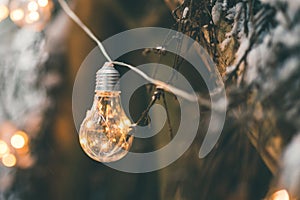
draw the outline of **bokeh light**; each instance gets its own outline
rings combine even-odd
[[[7,18],[9,14],[9,11],[7,6],[5,5],[0,5],[0,22]]]
[[[23,1],[15,0],[11,0],[9,7],[11,11],[10,17],[13,22],[17,25],[21,27],[27,26],[28,27],[33,28],[33,30],[40,31],[46,26],[51,17],[53,4],[52,1],[48,0],[21,0]]]
[[[2,162],[4,166],[8,167],[12,167],[16,165],[16,161],[17,161],[15,156],[12,154],[5,154],[2,158]]]
[[[288,194],[287,190],[283,189],[284,190],[280,190],[276,192],[272,195],[270,200],[290,200],[289,194]]]
[[[12,146],[17,149],[21,149],[22,148],[27,144],[28,140],[27,134],[21,131],[16,132],[11,138],[11,142],[10,140]]]
[[[26,21],[28,24],[33,23],[39,20],[40,16],[38,12],[34,11],[35,12],[30,12],[26,17]]]
[[[16,10],[12,10],[10,14],[11,19],[14,21],[19,21],[23,19],[24,17],[24,13],[22,9],[14,9]]]
[[[47,0],[38,0],[38,3],[40,7],[46,7],[49,3],[49,1]]]
[[[5,144],[7,143],[1,140],[0,141],[0,156],[1,158],[4,154],[8,153],[9,149],[7,144]]]
[[[27,7],[29,11],[33,11],[31,12],[36,11],[38,10],[38,4],[34,1],[30,1],[32,2],[29,2]]]

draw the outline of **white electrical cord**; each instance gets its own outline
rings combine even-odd
[[[190,101],[196,102],[198,99],[196,95],[194,95],[188,94],[188,93],[173,86],[161,81],[154,79],[150,77],[142,71],[135,67],[125,63],[121,62],[114,61],[111,63],[118,65],[124,66],[127,67],[137,73],[146,80],[160,88],[166,91],[171,92]]]
[[[152,78],[150,77],[142,71],[135,67],[131,65],[122,62],[112,61],[101,42],[97,38],[92,32],[80,19],[70,8],[68,4],[63,0],[58,0],[58,1],[62,8],[65,12],[77,25],[81,27],[92,40],[96,42],[100,50],[108,61],[114,64],[127,67],[132,70],[151,83],[165,90],[166,91],[174,93],[174,94],[193,102],[194,102],[198,101],[198,97],[196,95],[192,95],[186,92],[166,83]]]
[[[104,47],[102,44],[92,32],[81,20],[71,9],[67,3],[66,4],[65,0],[58,0],[59,3],[65,12],[77,25],[81,27],[92,40],[96,42],[100,50],[108,61],[111,62],[112,62],[112,60],[109,56]]]

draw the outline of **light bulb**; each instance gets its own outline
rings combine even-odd
[[[9,14],[8,3],[8,1],[6,0],[0,0],[0,22],[7,18]]]
[[[87,155],[93,159],[100,162],[111,162],[116,161],[124,157],[128,152],[133,140],[133,136],[130,132],[132,131],[131,122],[126,115],[121,105],[119,83],[118,84],[119,74],[110,63],[105,63],[103,67],[97,72],[97,77],[94,101],[91,110],[87,111],[86,116],[81,125],[79,134],[80,144]]]
[[[52,7],[52,2],[49,0],[12,0],[10,4],[10,17],[12,21],[16,24],[21,27],[25,26],[27,27],[31,27],[37,31],[41,31],[46,25],[49,20],[50,20]]]

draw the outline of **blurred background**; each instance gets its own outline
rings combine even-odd
[[[61,9],[57,1],[43,0],[0,0],[0,159],[0,199],[18,200],[41,199],[86,199],[90,200],[113,199],[143,199],[182,200],[186,199],[221,200],[255,200],[263,199],[284,200],[300,198],[300,146],[299,135],[300,125],[299,82],[300,64],[299,51],[300,3],[292,0],[288,1],[196,0],[181,1],[177,0],[85,0],[67,1],[82,20],[102,41],[125,30],[142,27],[157,27],[172,28],[188,35],[199,42],[215,62],[225,84],[229,103],[226,121],[222,136],[213,151],[204,159],[198,159],[198,153],[209,124],[210,108],[201,108],[201,119],[197,137],[191,147],[175,162],[162,170],[141,174],[133,174],[121,172],[110,168],[89,158],[81,149],[72,114],[72,91],[77,72],[81,64],[96,45],[78,26],[71,21]],[[120,60],[137,65],[152,62],[159,62],[173,66],[181,65],[180,71],[188,78],[195,90],[209,100],[207,89],[201,77],[197,76],[188,64],[172,55],[167,55],[157,50],[144,49],[123,55]],[[144,152],[152,151],[170,142],[170,128],[167,123],[158,135],[145,141],[138,139],[133,142],[133,151]],[[154,92],[152,86],[144,86],[137,91],[131,101],[130,115],[136,121],[148,105]],[[170,94],[166,94],[170,123],[175,134],[180,122],[177,100]],[[190,8],[187,19],[182,18],[185,8]],[[121,74],[126,73],[124,69],[117,67]],[[165,105],[161,98],[157,103]]]

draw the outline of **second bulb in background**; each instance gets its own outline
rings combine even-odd
[[[10,17],[13,22],[17,25],[21,27],[28,27],[32,28],[37,31],[39,31],[43,30],[49,20],[50,21],[53,4],[51,0],[12,0],[9,7],[10,9]]]

